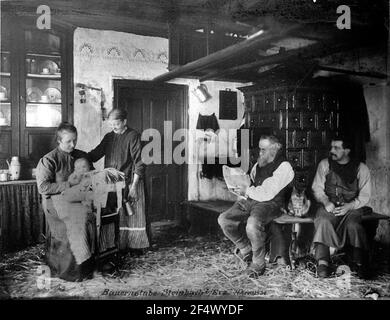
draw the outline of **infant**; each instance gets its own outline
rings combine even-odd
[[[62,192],[62,194],[67,201],[72,202],[81,202],[85,205],[90,205],[91,200],[89,196],[90,196],[89,188],[91,184],[91,178],[88,172],[90,172],[90,164],[87,158],[80,158],[75,161],[74,166],[75,167],[74,172],[69,175],[68,180],[69,184],[70,182],[71,187]]]
[[[87,158],[80,158],[75,161],[74,166],[75,168],[73,173],[69,175],[68,181],[72,186],[75,185],[80,184],[84,177],[86,177],[86,173],[90,171],[90,164]]]

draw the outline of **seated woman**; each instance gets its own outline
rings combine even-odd
[[[58,146],[53,150],[41,158],[37,167],[37,180],[38,190],[42,197],[42,203],[47,223],[49,227],[50,233],[47,237],[47,249],[46,256],[47,262],[51,270],[52,275],[70,281],[79,281],[92,275],[94,265],[92,256],[94,240],[94,225],[93,214],[89,208],[80,203],[67,203],[69,210],[63,211],[56,210],[65,202],[60,194],[69,189],[73,186],[79,183],[78,179],[68,179],[74,169],[75,161],[80,158],[86,158],[86,153],[75,148],[77,141],[77,130],[71,123],[61,123],[57,129],[56,134],[56,138]],[[91,183],[87,179],[85,183]]]

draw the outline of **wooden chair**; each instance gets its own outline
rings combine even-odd
[[[119,214],[122,207],[122,191],[125,187],[125,182],[123,181],[110,184],[106,184],[99,189],[94,191],[93,196],[94,211],[96,216],[96,233],[95,258],[98,265],[104,260],[113,255],[116,256],[119,251],[120,246],[119,243],[119,228],[120,218]],[[101,251],[101,244],[102,226],[111,224],[114,224],[114,238],[114,247]],[[113,192],[116,193],[117,205],[114,212],[111,210],[107,210],[106,206],[109,194]]]

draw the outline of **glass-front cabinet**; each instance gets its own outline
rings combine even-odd
[[[0,126],[11,126],[11,105],[10,101],[11,93],[10,88],[11,90],[11,76],[10,61],[11,57],[8,43],[2,43],[1,51],[0,72]]]
[[[62,98],[61,75],[61,64],[62,60],[60,51],[61,41],[60,37],[57,35],[35,31],[28,30],[24,31],[25,41],[25,68],[26,90],[25,94],[26,102],[26,112],[25,127],[56,127],[62,121]]]
[[[72,32],[54,27],[49,30],[40,30],[33,24],[2,19],[1,42],[0,81],[0,169],[7,169],[6,159],[16,155],[21,157],[23,178],[30,178],[32,169],[41,157],[55,147],[55,141],[54,136],[56,127],[63,121],[72,121],[72,58]]]

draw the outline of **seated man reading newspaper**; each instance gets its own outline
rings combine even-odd
[[[271,250],[277,251],[276,256],[284,259],[287,251],[281,230],[271,221],[281,215],[281,208],[285,206],[286,196],[294,176],[294,172],[290,164],[285,159],[282,152],[282,146],[277,137],[270,135],[260,136],[259,147],[259,156],[257,162],[253,167],[250,175],[251,185],[248,177],[227,178],[227,186],[240,197],[231,208],[219,216],[218,221],[224,233],[237,247],[237,253],[248,265],[246,272],[250,277],[256,277],[262,275],[265,271],[266,263],[265,259],[266,251],[266,242],[269,226],[272,230],[271,245]]]

